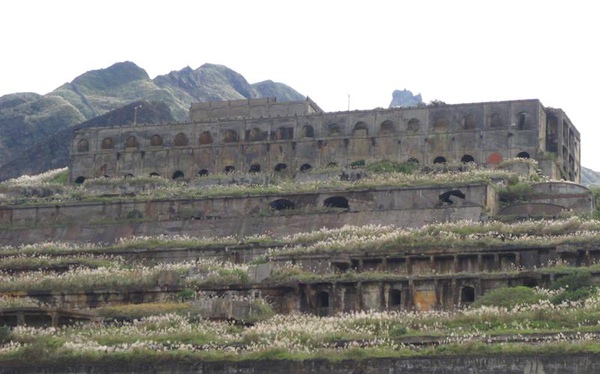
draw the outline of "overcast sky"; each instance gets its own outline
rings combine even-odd
[[[582,165],[600,171],[600,132],[597,121],[600,58],[598,51],[600,32],[597,9],[592,1],[509,1],[415,0],[409,1],[281,1],[217,1],[51,0],[1,1],[0,8],[1,55],[0,64],[0,95],[28,91],[45,94],[89,70],[104,68],[121,61],[132,61],[147,71],[151,78],[188,66],[195,68],[207,62],[225,65],[241,74],[251,83],[269,79],[285,83],[314,100],[326,111],[347,110],[349,94],[351,109],[369,109],[389,106],[393,90],[405,88],[422,95],[426,102],[435,99],[453,103],[539,98],[544,105],[563,108],[582,135]]]

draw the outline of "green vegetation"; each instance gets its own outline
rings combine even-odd
[[[418,168],[418,164],[413,162],[399,163],[387,160],[377,161],[378,162],[369,163],[365,170],[375,173],[396,173],[411,174],[415,172]]]
[[[472,307],[476,308],[482,306],[492,306],[509,308],[513,308],[519,305],[528,305],[536,303],[545,298],[545,297],[531,288],[522,286],[515,287],[504,287],[493,290],[487,293],[473,303]]]

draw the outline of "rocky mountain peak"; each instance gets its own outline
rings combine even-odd
[[[393,98],[389,106],[390,108],[397,107],[413,107],[418,106],[424,104],[422,99],[421,94],[414,95],[410,90],[405,89],[401,90],[396,90],[392,93]]]

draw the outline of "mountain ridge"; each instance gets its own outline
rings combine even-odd
[[[0,180],[19,176],[24,173],[40,173],[52,167],[63,167],[67,165],[69,142],[66,147],[56,147],[60,139],[54,139],[54,149],[45,151],[41,146],[48,145],[52,137],[60,135],[63,142],[72,136],[64,131],[97,117],[139,101],[154,102],[164,102],[170,109],[169,122],[187,121],[189,109],[192,102],[212,100],[227,100],[262,97],[275,94],[280,101],[304,99],[304,96],[285,84],[271,81],[258,82],[257,86],[250,83],[240,74],[222,65],[204,64],[196,69],[186,67],[151,79],[146,71],[131,61],[116,63],[106,68],[87,71],[44,95],[29,92],[8,94],[0,97]],[[39,153],[45,154],[49,157],[25,157],[28,151],[34,150]],[[106,125],[117,125],[126,123],[114,123],[110,120]],[[111,118],[126,118],[122,114]],[[155,120],[160,121],[164,116]]]

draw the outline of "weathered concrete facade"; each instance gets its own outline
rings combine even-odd
[[[70,163],[70,182],[81,182],[85,179],[104,176],[116,177],[150,175],[187,179],[210,173],[238,170],[278,172],[290,175],[313,168],[334,164],[347,166],[354,162],[385,159],[400,162],[413,161],[421,164],[472,162],[493,165],[506,159],[518,157],[541,159],[540,168],[552,178],[580,181],[580,135],[562,110],[543,107],[539,100],[526,100],[448,105],[436,107],[380,109],[357,111],[324,113],[313,101],[278,103],[271,98],[230,102],[193,104],[191,110],[191,122],[165,125],[140,125],[78,130],[74,135]]]

